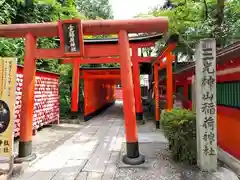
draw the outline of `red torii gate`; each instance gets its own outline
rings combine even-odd
[[[41,58],[63,58],[75,56],[76,57],[80,57],[89,58],[97,54],[93,51],[97,51],[101,54],[97,56],[103,56],[95,46],[84,47],[82,36],[87,35],[114,34],[118,34],[119,41],[118,42],[118,48],[114,50],[120,57],[120,65],[121,79],[123,90],[123,98],[124,102],[123,106],[125,123],[127,154],[124,156],[123,161],[128,164],[139,164],[144,162],[144,157],[139,152],[137,133],[135,108],[134,105],[134,97],[131,66],[130,47],[128,37],[128,33],[146,33],[157,32],[162,33],[168,31],[168,19],[164,17],[162,18],[141,19],[123,20],[95,20],[85,21],[75,20],[65,23],[77,23],[76,28],[79,32],[73,32],[80,38],[76,42],[79,46],[79,52],[74,52],[75,49],[71,49],[71,53],[65,52],[65,47],[63,43],[61,43],[61,47],[56,49],[39,49],[36,45],[36,38],[47,37],[53,37],[60,36],[61,40],[64,36],[60,30],[64,28],[62,22],[58,23],[21,24],[4,25],[0,25],[0,36],[14,38],[21,37],[25,37],[25,51],[23,76],[23,86],[21,119],[20,132],[19,149],[18,160],[30,160],[36,157],[32,152],[32,125],[34,101],[34,90],[36,66],[36,59]],[[72,29],[73,25],[68,24],[68,28]],[[73,37],[72,33],[69,29],[69,34]],[[68,47],[72,47],[71,43]]]
[[[84,79],[84,92],[83,90],[84,96],[84,120],[89,120],[100,113],[111,105],[115,103],[115,95],[116,85],[121,83],[120,68],[110,67],[98,67],[94,68],[81,68],[81,73],[80,78]]]
[[[79,78],[79,70],[80,64],[95,64],[116,63],[120,63],[120,59],[116,57],[112,58],[111,56],[118,56],[115,49],[118,49],[118,39],[111,38],[113,39],[93,40],[95,39],[88,40],[84,40],[85,45],[93,45],[96,49],[100,50],[103,57],[83,59],[79,58],[71,59],[64,59],[60,62],[63,64],[72,64],[73,68],[73,72],[72,76],[73,78],[72,85],[72,89],[71,108],[72,112],[78,112]],[[140,37],[135,37],[129,38],[130,46],[132,53],[132,68],[133,76],[134,92],[135,102],[136,116],[137,120],[143,120],[143,112],[141,100],[141,95],[140,82],[139,75],[140,77],[139,66],[140,63],[150,63],[153,57],[142,57],[138,56],[138,48],[142,48],[153,47],[155,46],[155,41],[162,37],[162,34],[155,34],[157,35],[152,35]],[[96,56],[99,56],[100,52],[96,51]]]
[[[163,50],[158,56],[157,58],[152,61],[154,74],[154,84],[155,104],[155,112],[156,128],[159,129],[160,127],[160,116],[159,97],[159,70],[166,68],[167,72],[166,71],[167,81],[167,92],[166,90],[167,110],[170,111],[171,111],[173,107],[173,86],[175,86],[175,82],[173,80],[172,66],[172,62],[174,62],[175,58],[175,57],[172,53],[172,51],[176,48],[178,41],[178,37],[177,35],[173,35],[168,41]],[[163,62],[163,60],[165,57],[167,61]]]

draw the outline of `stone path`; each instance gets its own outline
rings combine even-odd
[[[110,108],[102,115],[88,122],[86,126],[81,129],[57,148],[46,155],[30,167],[24,171],[23,176],[12,178],[15,180],[99,180],[97,179],[108,180],[113,179],[116,171],[116,167],[119,157],[123,140],[124,138],[121,106],[115,105]]]
[[[39,137],[34,139],[34,150],[40,158],[28,168],[24,172],[22,176],[12,178],[15,180],[226,180],[234,180],[238,179],[231,171],[220,167],[218,172],[214,174],[206,174],[201,172],[197,169],[191,167],[183,166],[173,161],[167,147],[168,142],[163,135],[162,129],[156,131],[154,121],[149,121],[144,125],[138,125],[138,136],[140,152],[145,155],[147,161],[143,164],[138,166],[131,166],[123,164],[121,160],[126,151],[123,122],[122,104],[117,104],[109,108],[106,112],[83,125],[73,126],[76,128],[66,127],[61,127],[58,133],[65,131],[72,130],[72,132],[59,135],[55,138],[54,132],[52,137],[48,138],[46,133],[43,138]],[[47,143],[47,147],[43,146]],[[38,145],[36,142],[40,141]],[[47,141],[52,141],[51,143]]]

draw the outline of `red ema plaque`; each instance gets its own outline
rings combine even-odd
[[[58,26],[60,41],[60,47],[63,52],[65,57],[70,57],[74,56],[74,57],[78,56],[80,57],[84,56],[84,49],[83,32],[81,20],[77,19],[72,19],[74,20],[61,20],[58,22]]]

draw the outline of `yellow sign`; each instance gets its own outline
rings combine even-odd
[[[17,63],[16,58],[6,58],[0,57],[0,161],[10,160],[13,154],[13,134],[14,126],[15,106],[15,99],[16,81]]]

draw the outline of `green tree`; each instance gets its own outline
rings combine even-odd
[[[4,10],[0,12],[0,21],[2,24],[11,23],[36,23],[56,21],[60,19],[65,19],[78,18],[85,19],[85,17],[78,12],[75,5],[74,0],[68,0],[63,4],[55,0],[34,0],[36,1],[10,0],[6,1],[4,0],[0,6]],[[19,63],[21,64],[23,63],[24,47],[24,39],[9,39],[1,38],[0,43],[0,56],[17,56],[19,59]],[[58,72],[59,66],[57,61],[49,61],[39,60],[37,63],[37,67],[41,69],[49,70],[51,71]],[[38,41],[38,47],[43,48],[54,48],[58,47],[59,41],[55,38],[40,38]]]
[[[105,19],[112,19],[113,17],[111,5],[109,4],[109,0],[76,0],[76,4],[78,9],[80,13],[81,13],[85,14],[83,15],[90,19],[96,19],[100,18]]]
[[[183,43],[178,47],[177,51],[192,56],[195,45],[201,38],[209,38],[213,37],[216,38],[218,47],[222,47],[227,45],[240,38],[240,32],[239,23],[240,11],[238,7],[240,7],[240,1],[236,0],[229,1],[217,0],[219,1],[211,0],[168,0],[163,7],[159,6],[154,7],[147,15],[142,14],[138,16],[169,16],[169,32],[179,34]],[[159,43],[160,48],[163,43]]]
[[[62,2],[57,1],[53,0],[37,0],[33,1],[15,0],[10,0],[6,1],[4,0],[0,2],[0,7],[2,11],[0,13],[0,24],[21,23],[36,23],[56,21],[60,19],[65,19],[78,18],[85,19],[85,17],[79,13],[75,5],[74,0],[70,0]],[[60,65],[57,60],[47,60],[39,59],[37,62],[37,68],[60,73],[61,74],[60,81],[60,94],[61,108],[61,112],[64,113],[68,112],[70,108],[70,90],[71,80],[71,66],[67,65]],[[18,57],[18,63],[23,65],[24,47],[24,38],[12,39],[0,38],[0,56],[13,56]],[[59,40],[54,37],[52,38],[39,38],[37,43],[39,48],[57,48],[59,45]]]
[[[205,38],[216,38],[218,48],[223,47],[235,41],[240,39],[240,8],[240,1],[238,0],[225,1],[221,0],[167,0],[163,7],[158,5],[153,8],[146,14],[139,14],[138,17],[146,17],[153,16],[151,17],[167,16],[169,19],[169,33],[172,34],[176,33],[180,35],[180,42],[174,53],[180,58],[183,57],[188,61],[192,61],[196,44],[200,39]],[[165,44],[164,40],[157,43],[157,50],[159,51]],[[150,91],[151,91],[153,87],[150,87]],[[163,76],[165,73],[163,70]]]
[[[85,1],[86,10],[81,6],[81,11],[78,10],[75,0],[0,0],[0,24],[27,23],[34,23],[49,22],[56,21],[60,19],[70,19],[74,18],[87,19],[97,19],[101,18],[103,19],[112,18],[111,7],[107,0],[104,1],[92,2],[93,8]],[[39,59],[37,62],[37,68],[46,70],[56,72],[61,74],[60,81],[60,90],[61,112],[63,114],[70,112],[71,81],[72,75],[72,69],[71,65],[60,65],[57,60],[47,60]],[[14,56],[19,58],[18,63],[23,65],[24,49],[24,38],[12,39],[0,38],[0,56]],[[54,37],[52,38],[39,38],[37,43],[39,48],[58,48],[59,44],[58,38]],[[110,64],[106,66],[115,66],[115,64]],[[85,18],[84,14],[89,15]],[[91,8],[90,13],[88,8]]]

